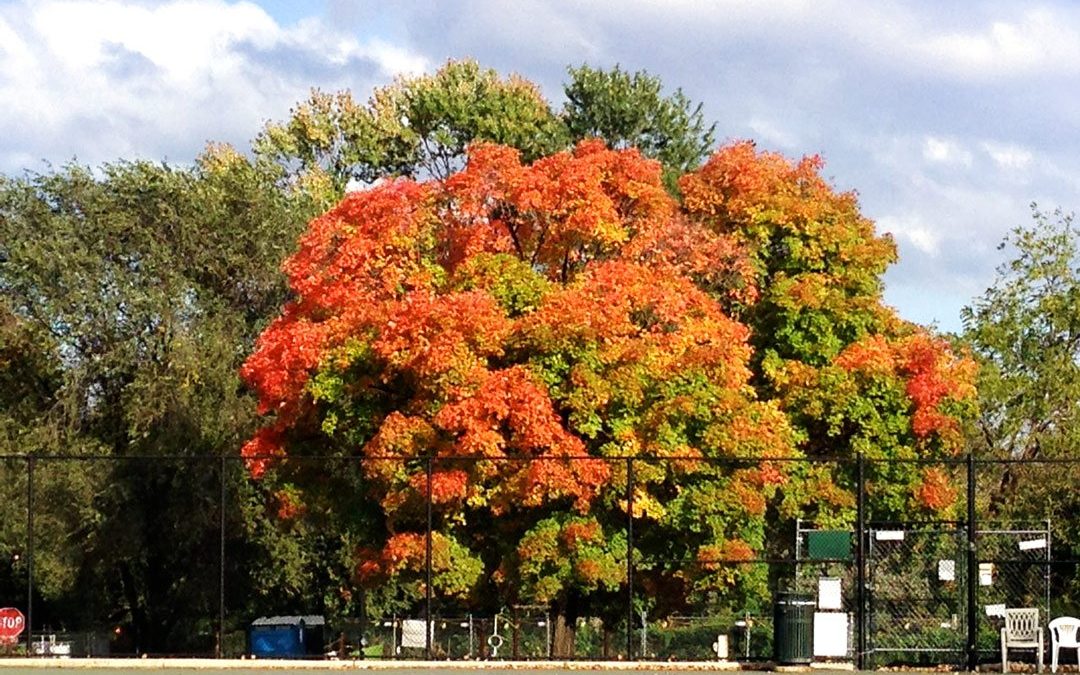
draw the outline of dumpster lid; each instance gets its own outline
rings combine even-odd
[[[281,616],[264,617],[260,617],[252,621],[251,625],[256,627],[263,626],[297,626],[302,619],[305,626],[325,626],[325,618],[321,615],[279,615]]]

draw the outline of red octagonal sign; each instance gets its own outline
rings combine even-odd
[[[23,631],[25,627],[25,619],[21,611],[15,608],[2,608],[0,611],[0,641],[11,640],[18,637]]]

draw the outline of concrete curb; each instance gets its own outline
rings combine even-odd
[[[32,669],[111,669],[154,670],[172,669],[197,670],[337,671],[348,670],[436,670],[443,671],[544,670],[642,672],[691,671],[711,672],[741,670],[741,664],[729,661],[679,662],[513,661],[449,661],[345,660],[329,661],[261,659],[107,658],[0,658],[0,670],[9,668]]]

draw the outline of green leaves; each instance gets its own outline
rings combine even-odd
[[[434,74],[399,78],[394,83],[375,90],[365,105],[360,103],[347,91],[328,93],[317,90],[291,110],[288,120],[268,123],[253,144],[258,165],[292,193],[312,195],[328,206],[342,196],[351,183],[371,183],[394,176],[444,180],[463,167],[467,146],[480,141],[515,147],[527,163],[570,147],[582,139],[598,137],[614,148],[634,147],[665,166],[665,185],[674,192],[676,177],[698,166],[714,144],[714,125],[705,125],[701,104],[694,104],[679,90],[665,96],[660,79],[643,71],[631,74],[614,67],[610,72],[585,66],[569,69],[571,81],[565,85],[566,103],[558,115],[534,83],[516,75],[504,76],[471,60],[449,61]]]
[[[434,74],[400,78],[392,84],[375,91],[366,106],[358,104],[347,90],[333,94],[317,91],[293,109],[287,121],[268,124],[253,145],[260,161],[275,169],[294,191],[311,191],[312,187],[325,186],[333,199],[340,198],[351,181],[370,183],[389,176],[444,179],[463,166],[467,145],[481,140],[517,147],[528,162],[567,146],[565,130],[533,83],[515,76],[502,79],[495,70],[480,67],[474,60],[450,61]]]
[[[1059,455],[1072,447],[1080,385],[1080,255],[1080,244],[1070,216],[1059,212],[1048,214],[1033,209],[1033,225],[1016,228],[1007,241],[1014,252],[1014,258],[999,268],[997,283],[963,313],[965,336],[985,365],[980,379],[982,450],[995,456],[1021,458]]]
[[[1048,214],[1033,206],[1033,223],[1015,228],[1002,245],[1012,256],[1009,261],[999,267],[996,283],[963,312],[964,338],[980,361],[978,419],[969,432],[969,443],[977,454],[991,458],[1031,460],[1075,459],[1080,437],[1080,308],[1080,241],[1072,216],[1059,210]],[[994,518],[1033,519],[1052,518],[1055,542],[1069,542],[1075,551],[1080,537],[1075,524],[1079,465],[1041,465],[1012,464],[993,466],[980,474],[980,483],[990,486],[990,500],[981,506]]]
[[[715,144],[715,124],[705,124],[701,103],[694,105],[680,88],[668,96],[663,95],[663,85],[659,77],[640,71],[631,74],[617,67],[607,71],[584,65],[568,69],[571,81],[563,86],[566,99],[561,116],[573,141],[597,136],[615,148],[635,147],[646,156],[660,161],[665,166],[665,182],[670,189],[675,189],[675,181],[681,174],[698,167]]]

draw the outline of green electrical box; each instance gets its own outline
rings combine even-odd
[[[852,559],[852,533],[844,530],[819,530],[807,532],[807,556],[809,560],[841,560],[848,561]]]

